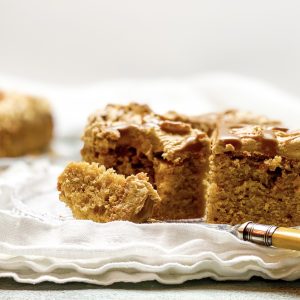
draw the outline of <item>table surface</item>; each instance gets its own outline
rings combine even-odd
[[[132,300],[149,299],[153,299],[157,300],[164,299],[203,299],[207,300],[214,299],[247,299],[285,299],[300,299],[300,280],[292,282],[278,281],[271,281],[255,278],[246,282],[218,282],[207,279],[190,281],[181,285],[162,285],[156,282],[146,282],[137,284],[121,283],[108,286],[100,286],[78,283],[61,284],[45,283],[34,285],[16,283],[11,279],[0,279],[0,300],[16,299],[20,299],[24,300],[29,299],[33,300],[38,299],[70,299],[74,300],[79,299],[128,299]]]

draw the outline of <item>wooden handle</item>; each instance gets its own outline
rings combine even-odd
[[[274,247],[283,248],[300,251],[300,230],[298,229],[280,227],[275,230],[275,231],[272,236],[272,244]]]

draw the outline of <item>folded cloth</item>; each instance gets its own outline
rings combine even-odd
[[[218,230],[197,224],[173,224],[167,223],[145,224],[136,224],[128,222],[114,222],[103,224],[85,220],[74,220],[69,209],[59,200],[56,188],[56,179],[62,168],[51,164],[44,160],[38,160],[30,164],[19,162],[12,165],[1,174],[0,182],[0,277],[12,277],[19,282],[36,283],[47,280],[60,283],[74,281],[94,283],[105,285],[117,282],[136,282],[152,280],[170,284],[181,283],[187,280],[208,277],[218,280],[246,280],[254,276],[272,279],[294,280],[300,278],[300,252],[287,250],[268,248],[241,241],[227,231]]]

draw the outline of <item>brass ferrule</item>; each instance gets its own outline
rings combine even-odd
[[[237,234],[239,238],[245,241],[249,241],[258,244],[268,246],[272,246],[272,236],[275,231],[278,227],[273,225],[270,225],[256,224],[250,221],[241,225],[237,230]]]

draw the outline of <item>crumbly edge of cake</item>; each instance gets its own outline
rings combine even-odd
[[[258,223],[274,224],[278,226],[295,226],[300,224],[300,162],[297,160],[291,160],[280,156],[270,157],[255,155],[245,155],[242,153],[225,153],[221,154],[212,155],[210,159],[210,168],[207,185],[208,185],[207,193],[206,214],[207,222],[212,223],[220,223],[237,224],[251,220]]]
[[[60,193],[60,199],[70,207],[75,218],[80,219],[88,219],[97,222],[107,222],[117,220],[124,220],[136,222],[144,222],[152,217],[153,209],[154,204],[160,201],[159,196],[148,181],[146,174],[140,173],[135,176],[133,175],[127,177],[117,174],[111,169],[106,170],[104,166],[100,166],[96,163],[89,164],[85,162],[73,163],[68,165],[58,179],[58,189]]]

